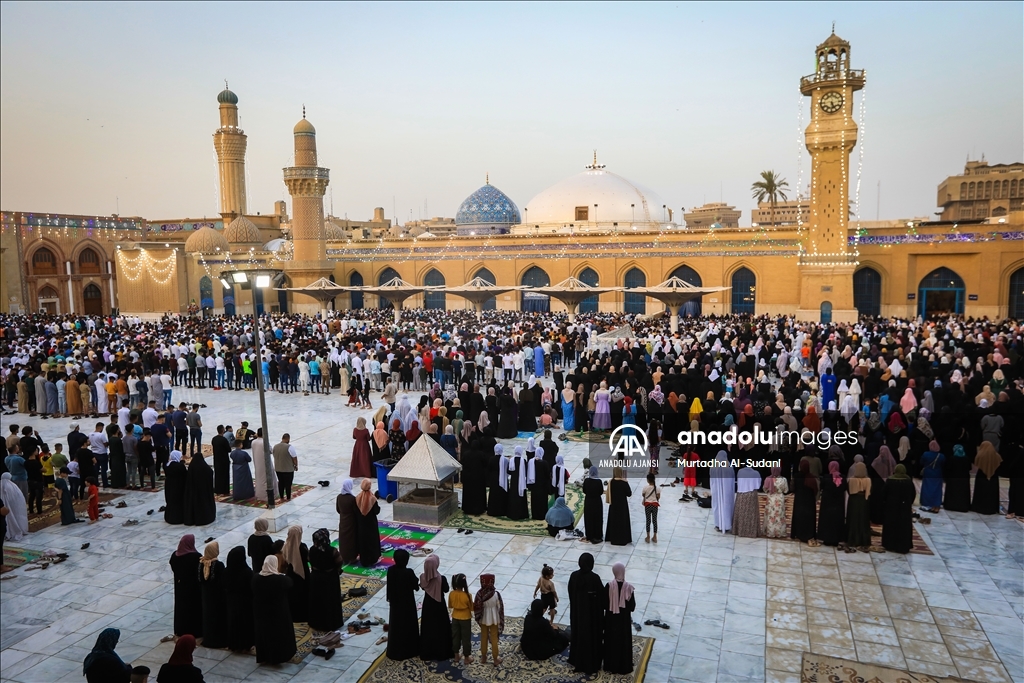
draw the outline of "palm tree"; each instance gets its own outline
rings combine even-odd
[[[752,184],[751,188],[753,198],[760,204],[767,200],[770,205],[771,217],[771,222],[774,227],[774,217],[777,201],[787,201],[788,182],[772,170],[761,171],[761,180]]]

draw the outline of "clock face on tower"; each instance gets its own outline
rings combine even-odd
[[[844,101],[844,96],[839,92],[833,90],[822,95],[819,101],[820,108],[827,114],[833,114],[837,112],[842,108]]]

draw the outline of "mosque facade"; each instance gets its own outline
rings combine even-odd
[[[324,278],[345,286],[374,286],[398,278],[417,285],[461,285],[476,277],[501,285],[544,286],[572,277],[594,286],[626,288],[584,300],[580,311],[621,311],[651,315],[664,311],[662,304],[627,290],[657,284],[673,276],[697,286],[728,288],[687,304],[683,314],[795,314],[800,320],[848,322],[863,314],[908,317],[952,312],[972,316],[1024,318],[1024,183],[1009,185],[1008,212],[983,218],[875,223],[869,229],[849,217],[851,154],[858,143],[853,94],[866,85],[866,73],[852,67],[850,44],[833,34],[815,49],[816,70],[798,81],[812,111],[804,140],[811,159],[810,195],[796,223],[742,227],[718,223],[686,229],[655,191],[613,172],[594,156],[581,171],[541,192],[522,207],[488,181],[463,201],[449,235],[400,230],[386,222],[379,208],[370,222],[344,226],[324,213],[323,198],[330,181],[329,170],[318,165],[315,127],[304,116],[294,127],[295,165],[282,170],[293,216],[280,201],[269,214],[249,213],[245,189],[246,136],[238,126],[238,96],[226,88],[217,97],[221,126],[213,133],[220,177],[220,217],[148,221],[141,218],[66,216],[4,211],[1,245],[3,310],[89,313],[118,311],[150,317],[193,310],[240,315],[260,311],[319,311],[319,302],[285,290]],[[497,296],[485,306],[504,309],[559,310],[564,306],[535,293],[514,292]],[[470,308],[470,303],[451,293],[408,299],[404,306]],[[337,296],[335,308],[390,305],[373,294],[355,291]]]

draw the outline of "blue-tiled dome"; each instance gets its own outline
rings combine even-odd
[[[474,192],[461,204],[456,215],[456,226],[475,225],[484,225],[498,227],[504,227],[521,223],[520,213],[517,206],[507,195],[488,183]]]

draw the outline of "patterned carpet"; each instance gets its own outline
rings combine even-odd
[[[394,551],[398,549],[404,549],[411,553],[423,547],[440,532],[441,528],[407,523],[402,523],[385,520],[378,520],[378,527],[381,540],[382,557],[373,567],[364,567],[358,564],[343,566],[343,574],[381,579],[385,576],[388,568],[394,565]],[[332,546],[337,547],[337,541],[333,541]]]
[[[33,561],[42,556],[41,552],[13,547],[5,545],[3,552],[3,564],[0,568],[0,573],[6,573]]]
[[[362,607],[378,592],[385,586],[385,582],[379,579],[360,576],[351,576],[341,575],[341,589],[343,594],[357,587],[366,588],[367,592],[365,596],[351,598],[343,600],[343,614],[346,622],[361,611]]]
[[[958,677],[934,677],[926,674],[909,672],[873,664],[868,664],[822,655],[804,653],[802,660],[801,683],[974,683]]]
[[[51,497],[52,493],[48,490],[44,497],[43,506],[43,512],[39,514],[29,514],[29,531],[33,533],[53,525],[60,523],[60,510],[56,499]],[[77,518],[88,520],[88,498],[73,503]],[[107,493],[100,489],[99,500],[101,508],[111,501],[121,497],[121,493]],[[111,508],[105,512],[114,512]]]
[[[579,431],[565,432],[566,441],[588,443],[608,443],[609,432],[600,432],[588,431],[581,434]]]
[[[455,666],[452,661],[426,662],[417,658],[401,661],[390,661],[383,652],[359,679],[359,683],[396,683],[410,681],[422,683],[488,683],[495,680],[510,683],[580,683],[584,681],[600,683],[638,683],[644,680],[647,666],[653,648],[654,638],[633,636],[633,650],[634,672],[628,675],[616,675],[600,672],[592,677],[575,673],[566,661],[566,652],[543,661],[532,661],[525,658],[519,648],[519,639],[522,633],[523,618],[506,617],[504,634],[500,638],[499,650],[503,662],[497,670],[492,664],[479,662],[480,647],[478,626],[473,623],[473,653],[475,660],[471,665]]]
[[[913,544],[910,553],[914,554],[929,555],[934,555],[933,551],[929,548],[920,535],[914,526],[912,534],[912,540]],[[797,541],[788,537],[789,532],[790,534],[793,513],[794,495],[785,495],[786,506],[787,534],[786,538],[777,540],[788,540]],[[881,535],[882,525],[872,525],[872,531],[879,535],[872,534],[872,546],[882,548]],[[767,501],[767,494],[759,494],[759,513],[763,523],[765,506]]]
[[[476,516],[465,515],[460,508],[444,524],[444,528],[459,528],[500,533],[509,533],[522,535],[548,537],[547,522],[530,520],[511,520],[505,517],[493,517],[485,514]],[[583,495],[580,487],[573,485],[566,485],[566,503],[573,512],[575,521],[578,524],[583,514]]]
[[[260,508],[267,508],[266,503],[254,497],[246,500],[235,501],[230,494],[215,495],[216,502],[233,504],[247,507]],[[292,499],[293,499],[315,488],[309,485],[292,484]],[[281,500],[276,500],[276,507],[284,504]]]

